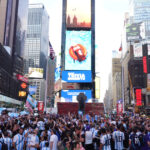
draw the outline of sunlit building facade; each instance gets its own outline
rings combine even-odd
[[[48,52],[49,36],[49,17],[47,13],[43,4],[31,4],[33,5],[29,5],[28,14],[28,20],[27,33],[27,37],[25,43],[25,47],[24,56],[25,60],[24,67],[24,71],[27,75],[29,67],[39,68],[43,68],[44,70],[44,78],[46,78],[46,68]]]

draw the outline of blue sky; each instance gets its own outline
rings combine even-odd
[[[104,96],[105,92],[108,87],[108,75],[111,71],[111,66],[112,50],[118,50],[120,46],[121,42],[121,34],[123,29],[124,15],[125,12],[128,11],[128,0],[95,0],[96,2],[96,11],[95,9],[96,17],[96,46],[97,44],[96,53],[96,71],[98,76],[100,76],[101,80],[100,87],[101,85],[101,91],[100,93],[101,97],[100,101],[103,101]],[[43,3],[50,17],[49,37],[53,47],[57,55],[60,51],[61,45],[61,32],[62,12],[62,0],[29,0],[30,3]]]

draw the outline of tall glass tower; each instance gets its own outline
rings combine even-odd
[[[43,4],[31,4],[33,5],[29,5],[28,14],[28,20],[27,33],[27,37],[25,42],[24,59],[25,57],[24,68],[24,73],[28,73],[28,71],[29,67],[38,68],[43,68],[44,70],[44,79],[46,76],[46,68],[48,52],[49,36],[49,17],[45,9]]]
[[[136,23],[144,21],[150,20],[150,0],[130,0],[130,16],[133,16],[133,22]]]

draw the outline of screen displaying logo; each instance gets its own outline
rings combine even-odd
[[[62,74],[62,82],[82,82],[80,83],[87,82],[92,82],[92,78],[91,71],[63,71]]]
[[[80,93],[84,93],[87,97],[86,103],[87,102],[92,102],[92,91],[90,90],[62,90],[61,93],[61,102],[79,102],[77,101],[77,97]]]
[[[66,41],[65,58],[65,70],[91,70],[91,31],[66,31]]]

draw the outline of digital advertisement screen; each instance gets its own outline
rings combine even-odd
[[[43,78],[43,68],[31,68],[30,66],[29,71],[29,78]]]
[[[91,31],[66,31],[66,39],[65,56],[65,70],[91,70]]]
[[[92,82],[92,76],[91,71],[63,71],[62,74],[62,82],[75,82],[77,83],[82,82],[80,83],[88,82]]]
[[[90,90],[62,90],[61,93],[61,102],[79,102],[77,101],[77,97],[80,93],[84,93],[87,97],[86,104],[88,102],[92,102],[92,91]]]
[[[91,28],[91,0],[67,0],[67,13],[66,22],[67,28]]]

